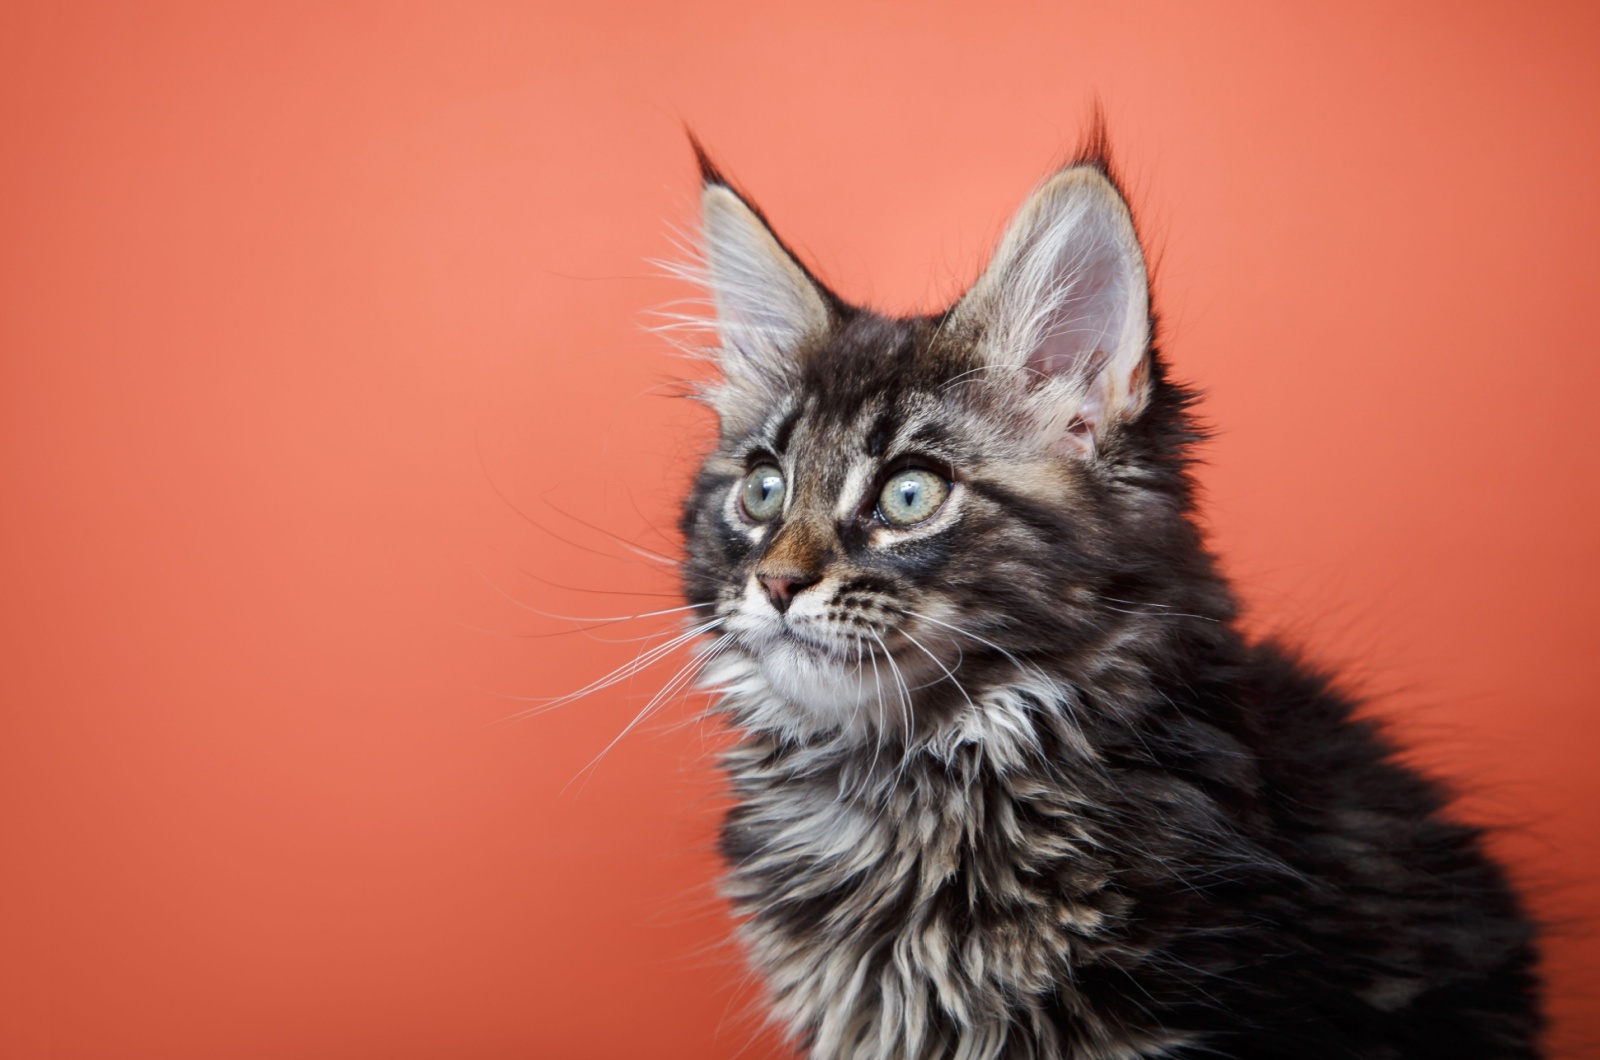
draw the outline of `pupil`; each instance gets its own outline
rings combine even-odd
[[[908,507],[912,506],[918,492],[918,486],[912,482],[907,482],[902,485],[901,491],[902,497],[902,502]]]

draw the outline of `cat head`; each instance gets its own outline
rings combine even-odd
[[[1167,380],[1155,350],[1147,268],[1130,211],[1100,150],[1053,174],[1023,203],[977,282],[942,314],[894,319],[847,303],[821,283],[702,154],[702,225],[707,284],[713,301],[721,378],[705,395],[721,422],[718,444],[702,465],[684,509],[686,597],[718,621],[714,676],[744,723],[793,733],[926,731],[979,706],[986,689],[1027,678],[1063,679],[1115,659],[1133,618],[1173,607],[1185,568],[1205,563],[1186,515],[1189,493],[1183,453],[1193,434],[1184,412],[1188,395]]]

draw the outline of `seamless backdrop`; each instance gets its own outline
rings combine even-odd
[[[21,1058],[693,1058],[782,1055],[759,1021],[713,885],[717,731],[675,700],[611,745],[683,657],[548,714],[498,723],[628,661],[675,617],[593,621],[671,608],[674,501],[710,425],[671,385],[696,369],[646,330],[651,311],[691,296],[648,262],[681,255],[696,185],[681,124],[688,121],[815,267],[846,296],[898,310],[934,308],[974,276],[1009,210],[1071,147],[1098,96],[1155,259],[1165,348],[1179,375],[1204,387],[1214,435],[1202,474],[1214,540],[1263,630],[1284,630],[1367,689],[1419,760],[1455,778],[1555,930],[1548,949],[1557,1043],[1573,1057],[1600,1041],[1596,734],[1600,361],[1594,342],[1600,214],[1600,20],[1593,5],[1160,3],[389,3],[8,4],[0,15],[0,1056]]]

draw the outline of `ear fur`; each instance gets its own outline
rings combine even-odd
[[[719,359],[727,391],[723,400],[713,402],[723,414],[742,396],[764,406],[775,388],[783,388],[792,376],[795,357],[804,345],[827,331],[832,317],[830,298],[770,229],[761,215],[726,182],[696,142],[695,146],[702,173],[701,218],[707,280],[715,309],[717,330],[720,341]]]
[[[725,343],[746,358],[790,355],[805,338],[826,329],[829,319],[827,303],[811,280],[753,210],[728,185],[707,184],[702,193],[702,228],[719,330]]]
[[[1012,220],[984,273],[954,308],[955,319],[977,337],[979,356],[988,364],[1023,377],[1027,403],[1042,431],[1073,448],[1092,453],[1096,439],[1117,423],[1135,418],[1148,402],[1150,319],[1147,270],[1127,204],[1098,164],[1076,164],[1057,173],[1036,189]]]

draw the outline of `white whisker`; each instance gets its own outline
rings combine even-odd
[[[901,629],[899,633],[907,639],[907,641],[927,655],[944,674],[943,680],[948,679],[965,698],[969,706],[975,709],[975,705],[960,682],[956,677],[952,668],[948,667],[931,651],[905,630]],[[959,659],[957,665],[959,668]]]
[[[732,635],[725,634],[715,640],[707,651],[692,659],[682,667],[658,690],[635,716],[607,745],[604,749],[569,781],[567,787],[595,769],[603,758],[631,731],[659,706],[663,705],[675,694],[691,684],[699,674],[732,640]]]
[[[722,619],[715,619],[677,635],[666,642],[644,651],[629,662],[574,692],[555,697],[543,698],[513,696],[509,698],[536,702],[540,705],[500,719],[500,724],[543,713],[576,701],[616,684],[650,667],[678,647],[721,625]]]
[[[1126,614],[1154,617],[1176,617],[1191,618],[1216,623],[1220,621],[1214,617],[1171,610],[1167,605],[1153,602],[1145,606],[1161,608],[1163,610],[1155,612],[1143,610],[1127,610],[1108,606],[1108,609]],[[1137,602],[1106,596],[1101,596],[1100,600],[1127,604],[1131,607],[1140,607]]]

